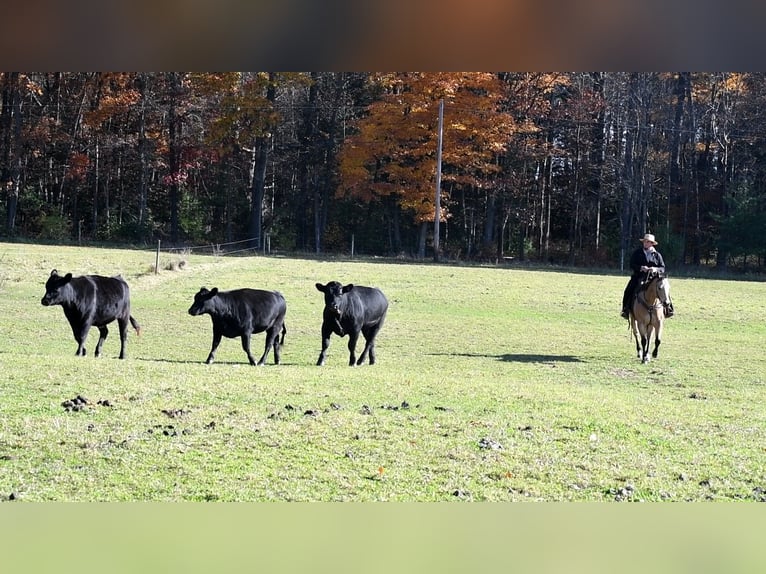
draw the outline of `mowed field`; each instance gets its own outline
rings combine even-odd
[[[154,251],[0,244],[0,499],[28,501],[640,501],[766,500],[766,283],[671,277],[676,316],[667,321],[658,359],[642,366],[618,306],[626,276],[505,267],[264,256],[230,257],[162,255],[159,274],[153,274]],[[213,337],[209,316],[192,317],[186,312],[200,286],[228,289],[247,287],[280,290],[287,300],[287,335],[280,366],[250,367],[238,339],[223,339],[213,365],[204,364]],[[140,338],[131,330],[125,361],[118,360],[119,336],[115,322],[99,359],[92,355],[99,331],[90,331],[87,357],[75,357],[76,344],[61,307],[42,307],[45,281],[54,267],[61,273],[123,275],[130,285],[134,318],[143,326]],[[323,298],[314,285],[332,280],[380,287],[390,300],[388,317],[377,342],[377,364],[348,368],[347,340],[333,336],[326,366],[317,368]],[[61,405],[79,396],[87,400],[78,411]],[[253,355],[262,353],[264,335],[253,336]],[[184,268],[168,270],[183,258]]]

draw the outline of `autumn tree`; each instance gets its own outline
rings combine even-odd
[[[251,241],[251,247],[257,248],[263,246],[264,231],[263,226],[264,198],[269,157],[274,144],[274,136],[281,118],[277,106],[278,94],[293,85],[304,85],[308,81],[304,74],[290,73],[261,72],[249,73],[196,74],[192,76],[192,83],[199,94],[207,95],[214,104],[214,112],[206,118],[206,142],[216,149],[220,160],[247,174],[247,188],[250,208],[247,223],[247,234]]]
[[[495,193],[500,165],[499,158],[506,149],[510,133],[517,127],[513,117],[502,109],[505,93],[503,84],[497,75],[488,73],[396,73],[375,75],[370,79],[381,91],[381,98],[369,106],[368,115],[357,123],[357,133],[346,140],[341,154],[339,195],[355,197],[365,202],[379,201],[386,207],[394,231],[392,249],[401,250],[401,239],[398,235],[400,213],[407,215],[420,230],[417,243],[417,255],[424,258],[428,225],[434,219],[434,189],[438,102],[444,100],[443,170],[444,194],[442,218],[450,218],[450,191],[459,188],[481,189],[490,195]]]

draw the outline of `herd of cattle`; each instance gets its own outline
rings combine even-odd
[[[227,291],[202,287],[196,295],[188,313],[193,316],[207,314],[211,316],[213,327],[213,342],[206,363],[212,363],[222,337],[240,337],[243,348],[251,365],[263,365],[273,348],[275,365],[280,363],[280,349],[286,333],[285,318],[287,306],[284,298],[280,292],[245,288]],[[99,329],[100,336],[94,353],[98,357],[108,333],[107,325],[116,320],[119,327],[121,344],[119,358],[124,359],[129,323],[140,335],[140,326],[131,314],[129,287],[121,276],[109,277],[94,275],[74,276],[70,273],[61,276],[54,268],[46,282],[44,295],[41,302],[43,306],[61,305],[68,320],[78,346],[76,356],[86,355],[85,342],[92,325]],[[388,301],[380,289],[332,281],[324,285],[316,282],[316,288],[324,294],[321,352],[316,364],[324,365],[332,332],[341,337],[349,336],[349,365],[361,365],[369,354],[369,364],[375,364],[375,339],[386,317]],[[266,331],[265,349],[257,362],[250,352],[250,335]],[[360,332],[365,340],[364,348],[357,361],[355,350]]]

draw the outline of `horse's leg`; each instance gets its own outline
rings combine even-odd
[[[641,359],[640,337],[638,331],[638,325],[635,316],[631,313],[630,317],[630,321],[632,332],[636,347],[636,352],[637,358]]]
[[[652,329],[651,324],[651,320],[650,319],[648,323],[644,321],[640,326],[642,348],[642,352],[641,357],[642,363],[647,363],[649,360],[649,348],[651,337]]]
[[[647,323],[646,311],[638,301],[636,301],[632,310],[634,321],[634,333],[636,340],[637,358],[641,360],[644,363],[648,362],[649,332],[648,331],[649,327]],[[638,340],[640,335],[641,343],[639,348]]]
[[[661,342],[663,327],[663,317],[659,314],[664,313],[664,309],[660,309],[658,312],[658,324],[655,328],[655,342],[654,349],[652,355],[653,359],[658,357],[658,352]]]
[[[649,335],[642,335],[642,363],[648,363],[649,361],[648,350],[649,352]]]

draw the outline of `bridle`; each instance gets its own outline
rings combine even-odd
[[[650,306],[645,295],[648,287],[652,282],[664,279],[662,273],[650,272],[647,280],[638,291],[636,297],[637,301],[651,314],[652,311],[662,309],[664,305],[658,295],[657,302]]]

